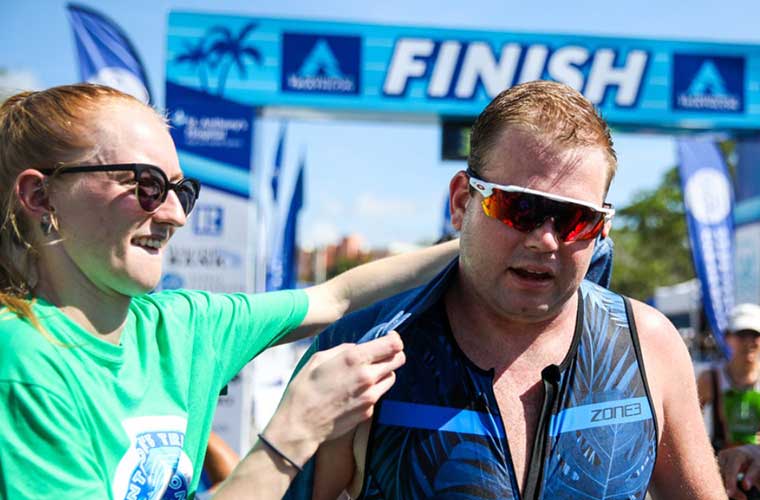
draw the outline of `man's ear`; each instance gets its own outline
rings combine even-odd
[[[35,220],[39,220],[45,214],[49,214],[53,209],[50,204],[49,193],[47,186],[47,177],[36,169],[26,169],[17,176],[15,186],[15,193],[23,210],[27,215]]]
[[[450,191],[449,196],[451,221],[452,225],[457,231],[461,231],[463,220],[467,205],[471,198],[469,190],[469,178],[464,171],[458,171],[450,181]]]
[[[607,238],[611,229],[612,220],[611,219],[604,223],[604,225],[601,234],[602,238]]]

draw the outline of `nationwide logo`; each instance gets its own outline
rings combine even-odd
[[[356,95],[360,92],[361,38],[354,36],[322,35],[283,33],[281,87],[285,92]]]
[[[672,100],[673,110],[706,111],[728,113],[739,113],[744,111],[744,82],[745,60],[741,57],[715,56],[706,56],[675,54],[673,68],[673,93]]]

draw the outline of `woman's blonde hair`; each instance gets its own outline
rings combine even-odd
[[[82,160],[96,149],[93,119],[103,106],[114,100],[123,100],[145,106],[137,99],[109,87],[91,84],[77,84],[50,88],[46,90],[21,92],[7,99],[0,107],[0,307],[4,306],[40,329],[39,322],[32,312],[29,298],[34,287],[34,261],[37,253],[31,241],[31,222],[22,212],[16,193],[16,183],[19,173],[30,168],[51,168]]]

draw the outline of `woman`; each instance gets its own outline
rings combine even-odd
[[[141,102],[112,89],[93,85],[70,85],[12,96],[0,108],[0,201],[5,208],[0,241],[0,398],[0,498],[181,498],[195,491],[219,391],[245,364],[268,346],[310,336],[345,313],[426,280],[454,255],[456,243],[359,267],[326,283],[309,289],[253,295],[208,293],[182,290],[148,294],[159,282],[163,250],[174,232],[184,225],[201,189],[196,181],[182,177],[177,155],[163,118]],[[313,360],[295,380],[260,440],[219,494],[228,496],[240,491],[277,499],[320,442],[340,435],[371,414],[373,404],[393,382],[393,370],[404,362],[400,339],[393,335],[368,344],[340,346]]]

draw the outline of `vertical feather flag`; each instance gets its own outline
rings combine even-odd
[[[273,165],[273,170],[271,182],[272,194],[273,199],[276,203],[279,193],[279,178],[282,170],[284,149],[287,124],[283,123],[280,129],[280,133],[279,137]]]
[[[126,35],[115,23],[96,11],[76,4],[68,4],[68,14],[75,39],[82,81],[97,83],[110,86],[129,94],[147,103],[152,102],[150,88],[144,67],[136,51]]]
[[[734,259],[733,194],[730,178],[721,153],[714,142],[700,139],[681,138],[678,141],[679,167],[694,267],[702,289],[702,300],[705,314],[718,345],[726,356],[730,356],[730,349],[723,338],[728,324],[728,318],[734,303]]]
[[[303,200],[305,168],[305,158],[302,156],[300,161],[298,177],[296,182],[290,204],[285,226],[283,230],[282,259],[283,263],[283,270],[282,289],[291,289],[296,288],[298,275],[298,264],[296,238],[297,218],[300,211],[303,206]]]
[[[284,209],[282,197],[275,198],[282,166],[281,162],[284,139],[284,129],[283,127],[278,144],[272,180],[274,215],[271,225],[272,229],[270,252],[267,268],[266,279],[266,291],[296,288],[297,282],[297,262],[296,239],[297,217],[303,205],[305,165],[305,158],[302,154],[297,171],[297,178],[295,182],[287,212],[283,221],[282,216]]]

